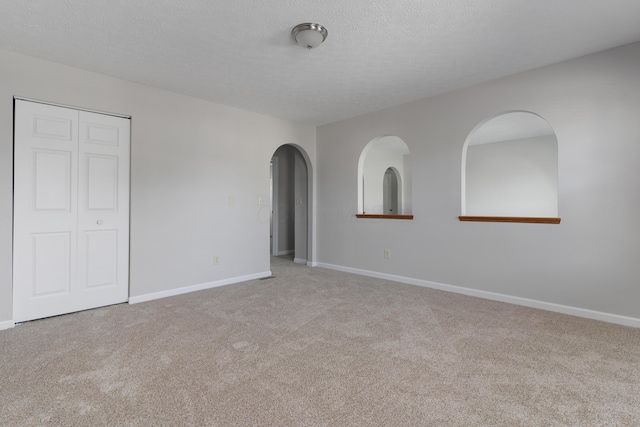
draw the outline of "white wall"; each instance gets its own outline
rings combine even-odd
[[[466,215],[475,216],[558,217],[557,176],[558,152],[556,139],[554,135],[474,145],[468,145],[466,157]]]
[[[132,115],[130,295],[135,297],[178,288],[261,273],[269,271],[269,205],[257,205],[258,196],[269,199],[269,161],[276,148],[283,144],[296,144],[304,148],[314,164],[315,160],[315,128],[216,104],[0,50],[0,323],[12,320],[12,162],[13,96],[20,96],[88,109]],[[213,266],[212,255],[219,255],[220,265]],[[235,199],[233,206],[229,202],[229,196]]]
[[[640,221],[640,63],[640,42],[367,115],[318,127],[318,212],[318,261],[323,264],[401,276],[471,289],[640,319]],[[562,221],[559,225],[460,222],[462,150],[466,137],[479,122],[504,112],[518,110],[531,111],[544,117],[554,129],[558,138],[559,210]],[[356,219],[357,201],[357,169],[360,153],[367,143],[379,135],[401,135],[411,151],[413,178],[413,221]],[[383,259],[384,249],[391,249],[391,260]]]

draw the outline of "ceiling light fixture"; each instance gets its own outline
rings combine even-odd
[[[293,27],[291,34],[297,44],[310,50],[322,44],[327,37],[328,33],[326,28],[321,25],[312,23],[303,23]]]

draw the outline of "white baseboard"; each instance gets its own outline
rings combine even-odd
[[[550,311],[626,326],[640,328],[640,319],[575,307],[507,295],[429,281],[407,277],[365,270],[318,262],[314,266],[371,277],[440,290],[481,298]]]
[[[272,276],[272,271],[267,271],[265,272],[237,277],[211,282],[189,286],[174,289],[148,294],[132,297],[129,298],[129,304],[135,304],[167,297],[175,296],[187,293],[223,286]]]
[[[293,262],[295,263],[307,265],[307,263],[308,263],[306,259],[294,258]]]
[[[8,321],[4,321],[0,322],[0,330],[3,330],[12,328],[15,326],[15,322],[12,320]]]
[[[284,250],[282,251],[278,251],[278,252],[276,256],[288,255],[293,254],[296,252],[293,250]]]

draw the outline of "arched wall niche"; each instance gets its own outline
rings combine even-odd
[[[412,194],[411,162],[409,149],[405,142],[397,136],[390,135],[375,138],[368,143],[361,152],[358,164],[358,179],[357,183],[358,193],[358,218],[367,218],[412,219]],[[385,206],[385,183],[389,186],[392,181],[397,199],[397,208],[389,210],[389,206]],[[395,180],[388,177],[385,182],[385,176],[390,168],[393,172]]]
[[[537,114],[527,111],[508,111],[483,121],[474,128],[467,138],[463,147],[462,166],[461,221],[513,222],[559,223],[558,210],[558,146],[556,134],[548,122]]]

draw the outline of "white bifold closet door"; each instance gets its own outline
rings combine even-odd
[[[24,321],[78,311],[127,301],[129,293],[128,278],[129,248],[129,187],[130,119],[21,100],[15,100],[14,155],[14,235],[13,260],[14,321]]]

